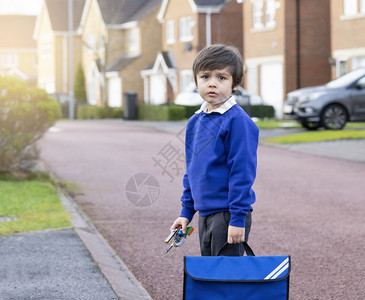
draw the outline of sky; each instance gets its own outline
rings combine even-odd
[[[40,12],[42,1],[43,0],[0,0],[0,14],[21,14],[32,15],[36,15]]]

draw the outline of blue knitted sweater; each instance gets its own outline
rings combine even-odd
[[[248,210],[253,210],[251,206],[255,201],[255,194],[252,188],[256,175],[258,138],[259,129],[242,108],[235,104],[222,114],[217,112],[207,113],[201,111],[190,118],[187,125],[185,145],[186,159],[186,172],[183,179],[184,190],[181,198],[182,204],[181,216],[191,220],[197,210],[201,216],[207,216],[218,212],[227,211],[231,213],[230,226],[245,227],[245,218]]]

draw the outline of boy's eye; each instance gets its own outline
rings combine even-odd
[[[202,75],[201,78],[206,79],[210,78],[209,77],[208,75]]]
[[[224,76],[219,76],[219,78],[218,76],[219,80],[225,80],[227,78]]]

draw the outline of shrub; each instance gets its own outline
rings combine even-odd
[[[33,166],[34,162],[38,157],[38,152],[35,146],[35,142],[41,138],[48,128],[52,126],[61,115],[60,106],[52,99],[48,97],[46,91],[35,87],[27,87],[25,83],[14,78],[8,77],[0,77],[0,173],[13,173],[17,171],[26,170]]]

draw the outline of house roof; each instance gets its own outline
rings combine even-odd
[[[110,25],[116,25],[139,20],[150,13],[161,5],[162,0],[135,0],[131,1],[119,0],[97,0],[104,20],[105,24]]]
[[[53,31],[68,31],[68,0],[45,0],[45,4],[46,4],[50,19]],[[82,14],[85,4],[86,0],[73,0],[73,29],[76,30],[79,28]]]
[[[35,24],[36,20],[36,16],[20,15],[0,15],[0,48],[36,48],[36,41],[32,37]]]
[[[209,12],[212,13],[219,13],[221,9],[225,4],[226,2],[233,1],[231,0],[187,0],[189,3],[191,7],[194,12],[203,13]],[[169,0],[163,0],[161,6],[159,13],[157,17],[160,22],[162,22],[169,2]]]
[[[194,0],[195,4],[198,6],[215,6],[224,5],[225,1],[226,0]]]
[[[125,55],[122,55],[114,61],[109,65],[107,67],[107,72],[119,72],[129,65],[136,57],[129,57]]]
[[[154,62],[153,62],[145,69],[148,70],[157,69],[157,67],[159,64],[163,64],[166,68],[170,69],[174,69],[177,68],[177,65],[174,57],[172,52],[170,51],[161,51],[157,56]]]

